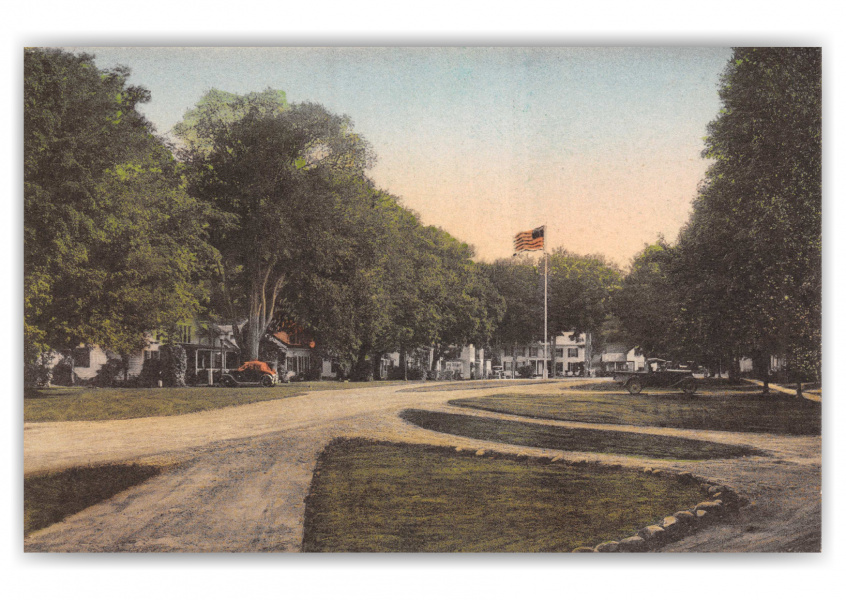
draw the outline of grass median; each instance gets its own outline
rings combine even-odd
[[[568,451],[631,455],[663,459],[694,460],[736,458],[740,456],[762,454],[751,447],[708,442],[677,437],[595,429],[575,428],[422,410],[408,409],[401,413],[401,417],[414,424],[433,431],[477,439],[516,445]]]
[[[29,476],[24,478],[24,535],[48,526],[109,498],[160,473],[162,469],[156,466],[130,464],[132,465],[109,465],[73,468],[58,472]]]
[[[759,391],[762,389],[755,384],[743,380],[720,378],[696,378],[697,389],[700,391],[744,391],[748,392]],[[612,381],[608,380],[600,381],[589,381],[582,383],[577,383],[570,386],[569,389],[576,390],[599,391],[622,391],[625,378],[618,381]],[[665,388],[672,391],[676,388]]]
[[[461,455],[448,448],[371,442],[363,440],[336,440],[321,453],[306,503],[303,550],[307,552],[563,552],[633,535],[638,529],[680,509],[687,508],[704,499],[698,485],[624,469],[592,465],[544,464],[538,461],[499,456],[491,458]]]
[[[357,383],[328,381],[324,382],[302,382],[280,385],[268,388],[247,386],[234,388],[212,387],[160,388],[115,388],[59,387],[28,392],[24,398],[24,420],[28,422],[117,420],[155,416],[171,416],[296,396],[312,391],[346,389],[379,385],[396,385],[398,382],[365,382]]]
[[[765,396],[757,394],[695,395],[686,398],[683,394],[649,395],[573,393],[564,392],[552,395],[502,394],[470,399],[450,400],[451,405],[530,417],[581,422],[709,430],[804,435],[819,435],[821,431],[821,403],[775,393]]]

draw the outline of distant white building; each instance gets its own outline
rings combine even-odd
[[[607,371],[642,371],[646,369],[646,359],[645,355],[639,352],[637,348],[629,348],[625,345],[621,344],[607,344],[600,356],[601,368]]]
[[[591,353],[591,336],[588,332],[577,335],[572,332],[562,332],[549,342],[549,355],[546,360],[549,377],[581,376],[587,375],[592,368],[590,357]],[[516,374],[521,367],[530,366],[532,375],[542,376],[544,364],[544,345],[541,340],[527,345],[516,346],[512,356],[510,347],[504,348],[501,353],[503,370],[507,375]]]

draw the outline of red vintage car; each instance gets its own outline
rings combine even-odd
[[[221,385],[229,387],[235,387],[241,385],[257,384],[266,387],[274,386],[278,381],[277,373],[268,366],[267,363],[260,361],[247,361],[239,368],[223,375],[220,380]]]

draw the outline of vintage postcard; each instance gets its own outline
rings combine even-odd
[[[822,49],[814,47],[546,47],[31,47],[23,50],[24,282],[24,552],[256,553],[584,553],[821,552]]]

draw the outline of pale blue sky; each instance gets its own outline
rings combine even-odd
[[[141,109],[163,134],[211,87],[241,94],[270,87],[285,90],[290,102],[313,101],[352,118],[358,131],[370,141],[379,158],[371,174],[377,185],[396,194],[428,224],[437,224],[476,247],[480,259],[510,256],[513,233],[547,223],[549,243],[580,253],[601,253],[623,265],[660,232],[673,239],[685,220],[708,163],[700,158],[707,123],[718,114],[718,78],[732,52],[727,48],[638,48],[85,48],[96,55],[100,68],[123,64],[133,69],[132,82],[151,89],[152,101]]]

